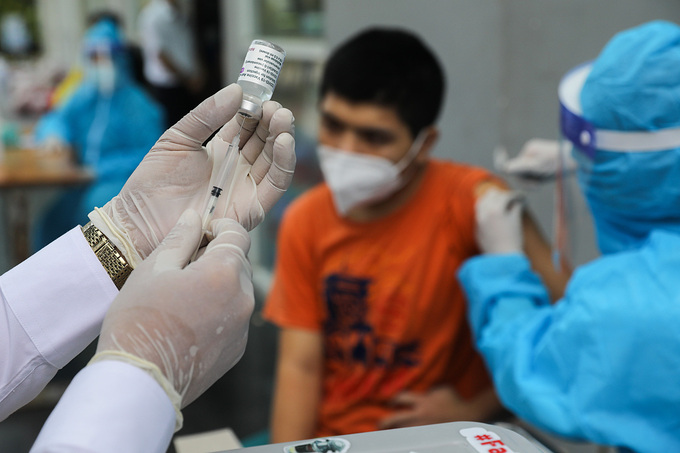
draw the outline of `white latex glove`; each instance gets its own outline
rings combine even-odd
[[[179,410],[197,398],[240,359],[246,346],[249,322],[254,306],[254,296],[251,266],[246,256],[250,245],[248,233],[238,222],[227,218],[213,221],[211,225],[214,238],[199,258],[187,265],[202,235],[201,218],[197,212],[188,209],[180,218],[178,222],[155,251],[135,269],[107,312],[93,361],[106,360],[122,360],[144,369],[152,374],[166,390],[178,413],[178,428],[182,426]]]
[[[525,182],[539,182],[554,179],[560,167],[561,158],[564,171],[570,172],[576,168],[576,164],[571,156],[568,143],[564,142],[561,154],[559,141],[534,138],[525,143],[516,157],[510,159],[506,149],[500,146],[494,150],[494,164],[496,169],[505,174],[514,176]]]
[[[482,253],[488,254],[499,253],[509,253],[522,252],[522,236],[521,215],[523,203],[522,196],[516,192],[500,190],[495,188],[490,188],[478,199],[475,206],[476,216],[476,234],[478,245]]]
[[[293,120],[292,113],[275,102],[266,102],[263,106],[263,119],[259,122],[252,120],[246,120],[243,127],[244,131],[257,125],[251,139],[242,146],[230,188],[225,187],[227,193],[217,200],[223,203],[221,215],[226,215],[237,220],[249,231],[256,227],[263,219],[267,211],[276,203],[286,190],[292,179],[295,164],[294,143],[292,136]],[[230,141],[237,133],[243,120],[237,117],[220,130],[207,146],[209,154],[215,157],[215,169],[219,168],[226,156],[226,151]],[[245,133],[241,131],[241,144]],[[215,214],[216,218],[220,212],[218,209]]]
[[[203,213],[228,145],[238,130],[244,117],[236,114],[242,99],[242,89],[233,83],[207,99],[163,134],[127,181],[121,192],[103,207],[90,213],[90,220],[119,248],[133,268],[154,250],[174,225],[183,211],[190,208]],[[292,178],[295,162],[292,113],[275,102],[268,101],[263,104],[263,116],[260,121],[249,119],[245,120],[240,138],[242,153],[231,195],[231,204],[227,208],[227,195],[219,197],[214,220],[226,216],[236,219],[247,229],[253,229],[286,190]],[[202,143],[220,128],[220,132],[204,147]]]

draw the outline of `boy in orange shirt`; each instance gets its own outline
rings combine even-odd
[[[475,201],[484,188],[505,184],[485,169],[431,159],[429,154],[439,135],[435,123],[443,100],[444,76],[437,58],[416,36],[402,30],[370,29],[349,40],[331,55],[323,76],[320,95],[321,120],[318,151],[325,182],[297,199],[285,213],[279,234],[274,283],[265,308],[265,316],[281,328],[270,441],[277,442],[459,420],[488,420],[502,410],[482,361],[473,347],[465,313],[465,302],[455,274],[464,260],[478,253],[475,235]],[[524,218],[525,249],[546,282],[559,295],[568,277],[552,269],[549,247],[529,217]]]

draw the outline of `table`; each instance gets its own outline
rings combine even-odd
[[[12,266],[18,264],[30,255],[29,219],[30,213],[29,208],[28,193],[31,188],[66,187],[87,184],[93,180],[95,176],[93,171],[85,167],[80,166],[71,161],[63,154],[49,153],[35,149],[13,148],[5,151],[0,162],[0,190],[6,201],[5,209],[3,214],[8,233],[8,243],[13,245]]]

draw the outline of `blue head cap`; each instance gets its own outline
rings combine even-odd
[[[605,47],[593,65],[581,91],[581,103],[584,117],[597,128],[624,131],[650,131],[680,126],[680,27],[673,23],[662,21],[654,21],[617,34]]]
[[[574,117],[583,124],[580,135],[589,139],[579,141],[576,133],[569,137],[575,144],[575,156],[579,164],[578,177],[594,218],[600,249],[604,254],[638,247],[655,228],[680,233],[680,88],[680,26],[669,22],[653,21],[615,35],[591,65],[579,68],[582,86],[578,95]],[[570,112],[563,101],[563,125]]]
[[[103,19],[91,26],[87,31],[84,38],[84,49],[87,55],[94,52],[104,49],[112,54],[123,50],[123,40],[118,27],[112,20],[107,19]]]

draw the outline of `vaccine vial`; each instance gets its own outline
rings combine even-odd
[[[239,113],[245,116],[259,119],[262,115],[262,103],[271,98],[286,55],[285,51],[280,47],[270,42],[262,40],[253,40],[248,50],[237,82],[243,88],[243,99]]]

